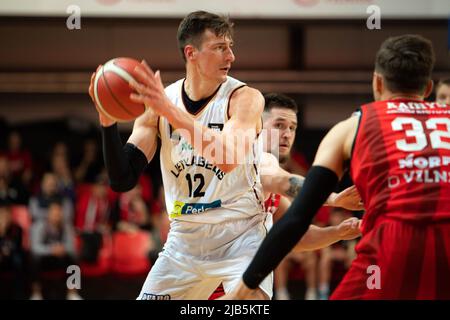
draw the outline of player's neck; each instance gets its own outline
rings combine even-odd
[[[211,96],[217,89],[221,83],[205,79],[196,73],[192,72],[187,72],[184,84],[184,88],[186,93],[190,99],[194,101],[198,101],[207,97]]]
[[[381,100],[423,100],[424,98],[422,95],[418,94],[398,93],[387,92],[387,93],[383,95]]]

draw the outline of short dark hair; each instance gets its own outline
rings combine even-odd
[[[233,35],[233,24],[228,17],[221,16],[204,11],[196,11],[187,15],[181,22],[178,28],[177,37],[179,49],[183,59],[186,63],[186,58],[184,54],[184,47],[189,44],[193,45],[197,48],[200,48],[201,42],[201,38],[205,30],[210,30],[215,33],[216,36],[229,36],[231,39]]]
[[[418,35],[411,35],[409,34],[395,37],[391,37],[384,41],[376,55],[375,70],[383,76],[386,84],[387,89],[393,92],[418,93],[424,92],[431,77],[431,73],[435,62],[434,50],[431,42],[423,37]]]
[[[269,112],[274,108],[281,108],[293,110],[296,114],[298,111],[298,106],[296,102],[291,98],[283,94],[277,93],[266,93],[265,95],[264,93],[265,105],[264,110],[265,112]]]
[[[450,86],[450,78],[443,78],[445,79],[440,79],[437,84],[436,87],[436,93],[437,91],[440,87],[440,86],[445,85]]]

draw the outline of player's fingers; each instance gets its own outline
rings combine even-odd
[[[139,83],[132,79],[129,83],[129,86],[139,93],[143,95],[150,95],[152,91],[151,88]]]
[[[135,72],[134,76],[135,76],[137,82],[144,84],[147,86],[157,86],[157,83],[155,79],[154,74],[148,74],[148,73],[144,71],[144,69],[138,66],[138,67],[135,68]]]
[[[133,102],[142,103],[146,104],[149,103],[155,99],[157,99],[157,97],[155,93],[154,92],[150,92],[144,95],[142,94],[132,93],[130,94],[130,98]]]
[[[153,70],[151,68],[145,60],[145,59],[141,61],[141,63],[146,73],[151,74],[149,75],[153,74]]]
[[[150,77],[154,78],[154,74],[155,75],[153,71],[145,61],[144,59],[141,63],[142,64],[138,66],[135,68],[141,70],[144,74]]]
[[[157,70],[155,74],[155,78],[157,82],[160,86],[163,86],[162,83],[161,75],[160,70]]]
[[[141,103],[145,103],[147,99],[143,96],[139,94],[131,93],[130,96],[130,100],[134,101],[132,102]]]

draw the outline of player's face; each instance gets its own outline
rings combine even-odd
[[[225,81],[232,64],[236,60],[232,50],[233,42],[229,36],[217,36],[209,30],[206,30],[203,35],[201,45],[196,54],[197,69],[204,78],[218,81],[221,83]]]
[[[279,136],[279,152],[280,160],[285,159],[289,156],[291,148],[294,142],[297,126],[297,117],[296,113],[292,110],[285,108],[277,108],[275,107],[270,110],[269,116],[265,119],[264,124],[264,128],[268,130],[274,129],[278,130]],[[268,140],[268,145],[271,146],[271,141]],[[268,137],[271,140],[270,134]]]
[[[443,84],[438,87],[436,94],[436,101],[439,103],[446,104],[450,105],[450,85]]]

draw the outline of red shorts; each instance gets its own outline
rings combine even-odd
[[[450,223],[419,224],[388,220],[381,223],[363,237],[356,247],[357,256],[344,278],[332,295],[330,299],[450,299]]]
[[[222,284],[220,284],[216,289],[212,295],[207,299],[209,300],[215,300],[225,295],[224,289]]]

